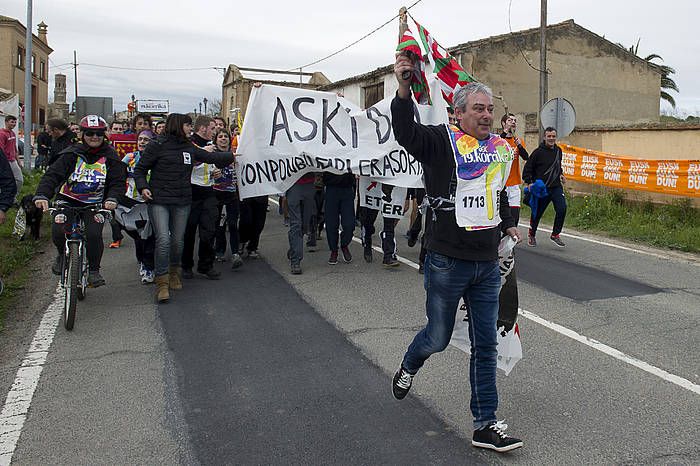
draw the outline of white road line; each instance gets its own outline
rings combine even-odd
[[[700,394],[700,385],[695,384],[688,380],[665,371],[638,359],[627,355],[616,349],[557,324],[547,320],[529,311],[519,308],[520,314],[524,317],[581,343],[604,353],[626,363],[697,394]]]
[[[63,291],[59,283],[54,294],[53,300],[46,310],[23,361],[18,370],[13,384],[8,394],[0,416],[0,466],[9,466],[18,441],[36,388],[59,322],[63,312]]]
[[[584,241],[609,247],[644,255],[664,259],[670,259],[669,254],[665,255],[641,249],[637,249],[625,246],[607,242],[574,234],[561,233],[561,236],[572,238]],[[529,224],[519,223],[519,227],[529,228]],[[687,260],[686,261],[695,265],[700,265],[700,263]]]
[[[519,308],[519,314],[530,320],[592,348],[662,379],[675,384],[685,389],[700,395],[700,385],[695,384],[688,380],[665,371],[652,365],[628,355],[616,349],[553,322],[547,320],[529,311]],[[402,262],[418,270],[418,264],[399,256],[398,259]],[[381,248],[373,247],[375,251],[382,252]],[[361,243],[359,239],[353,238],[354,241]]]

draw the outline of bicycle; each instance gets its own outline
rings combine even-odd
[[[88,276],[89,270],[86,251],[87,242],[84,236],[85,227],[84,214],[94,215],[98,223],[110,222],[111,212],[102,208],[98,205],[93,205],[82,207],[74,207],[62,205],[49,209],[53,216],[53,223],[66,225],[65,232],[66,239],[65,248],[61,265],[61,285],[65,292],[63,317],[65,329],[71,331],[74,326],[76,313],[77,301],[85,298],[88,285]],[[70,224],[66,223],[69,218],[72,219]]]

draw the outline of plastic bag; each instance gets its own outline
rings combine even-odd
[[[503,326],[499,328],[497,338],[498,345],[497,368],[503,371],[507,377],[517,363],[523,356],[519,328],[517,322],[511,331],[506,332]],[[457,311],[453,333],[449,344],[468,354],[471,354],[470,349],[471,343],[469,335],[469,314],[467,306],[462,300]]]
[[[17,211],[13,231],[13,235],[17,236],[18,238],[23,239],[26,231],[26,213],[24,209],[20,206]]]

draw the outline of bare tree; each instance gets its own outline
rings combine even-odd
[[[220,99],[210,99],[209,102],[209,114],[217,116],[221,116],[222,106],[222,100]]]

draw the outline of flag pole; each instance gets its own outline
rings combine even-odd
[[[407,8],[404,6],[402,6],[399,11],[399,42],[408,28],[407,17]]]
[[[399,11],[399,35],[398,40],[400,43],[404,33],[408,30],[407,15],[407,8],[404,6],[402,6]],[[404,71],[402,74],[402,79],[406,80],[411,77],[411,71]],[[406,55],[410,58],[410,54]]]

